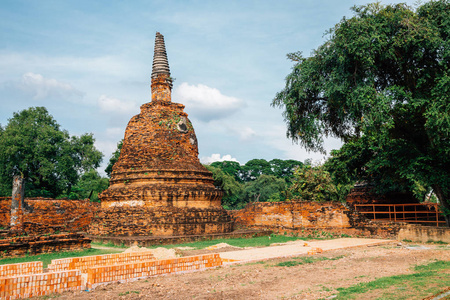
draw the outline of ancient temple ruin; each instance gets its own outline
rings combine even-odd
[[[163,35],[156,33],[151,83],[151,102],[141,105],[139,114],[131,118],[126,129],[120,156],[112,170],[109,188],[100,195],[101,209],[89,228],[92,235],[181,235],[230,232],[233,228],[233,222],[221,205],[222,192],[214,187],[212,175],[199,161],[197,139],[193,127],[184,110],[184,105],[171,101],[172,82]]]

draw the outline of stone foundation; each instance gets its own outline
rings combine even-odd
[[[111,207],[109,208],[100,210],[93,219],[89,229],[89,234],[96,236],[159,236],[194,235],[229,232],[233,230],[233,223],[231,218],[223,208],[185,208],[165,207],[159,208],[137,207]]]
[[[403,240],[408,240],[425,243],[428,242],[439,242],[450,243],[450,228],[443,228],[427,226],[415,225],[407,225],[400,230],[398,236],[398,240],[402,241]]]
[[[63,234],[59,234],[44,236],[28,236],[8,238],[0,239],[0,258],[11,257],[16,257],[28,255],[36,255],[46,253],[65,251],[75,251],[90,248],[90,244],[91,240],[82,234],[74,233],[65,233]]]

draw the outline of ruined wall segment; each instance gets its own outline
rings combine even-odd
[[[300,201],[289,201],[287,202],[260,202],[250,203],[243,209],[235,211],[230,211],[238,224],[248,227],[258,227],[275,230],[278,229],[298,229],[313,228],[317,229],[324,228],[349,228],[353,226],[353,218],[349,213],[348,209],[344,207],[341,203],[335,202],[322,202]]]
[[[49,198],[25,198],[24,202],[23,219],[22,229],[28,234],[48,234],[56,231],[73,232],[86,231],[95,213],[99,208],[99,203],[90,202],[89,199],[81,200],[53,199]],[[5,228],[9,227],[10,222],[11,202],[11,197],[0,197],[0,227]]]

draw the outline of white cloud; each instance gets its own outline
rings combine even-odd
[[[124,133],[124,128],[117,127],[113,127],[111,128],[107,128],[106,131],[106,135],[111,138],[123,137]]]
[[[105,95],[101,95],[98,100],[97,103],[102,112],[111,113],[125,114],[129,114],[137,111],[138,109],[136,102],[132,101],[124,101],[114,98],[109,97]]]
[[[217,89],[200,84],[196,85],[189,85],[188,83],[184,82],[174,90],[174,97],[172,98],[174,102],[180,102],[186,105],[186,110],[190,112],[195,117],[201,120],[206,121],[223,118],[232,114],[244,106],[244,102],[237,98],[224,95]]]
[[[251,139],[256,136],[256,132],[250,127],[243,127],[243,128],[238,130],[236,129],[232,130],[234,131],[238,134],[241,141],[247,141]]]
[[[23,74],[21,81],[13,83],[12,85],[17,88],[32,96],[33,99],[58,98],[69,98],[73,96],[82,97],[83,93],[75,88],[70,84],[61,82],[55,79],[47,78],[40,74],[37,74],[30,72]]]
[[[240,162],[235,158],[231,157],[229,154],[221,156],[220,154],[212,154],[211,156],[207,157],[203,157],[200,159],[203,164],[210,164],[217,161],[231,161]]]

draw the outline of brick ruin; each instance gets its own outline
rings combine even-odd
[[[250,203],[243,209],[229,212],[233,217],[237,226],[256,229],[263,229],[270,230],[276,233],[286,233],[303,236],[316,236],[323,235],[324,237],[348,235],[353,236],[364,236],[388,238],[395,238],[397,233],[406,224],[389,222],[382,224],[378,223],[374,223],[352,209],[339,202],[315,202],[307,201],[293,200],[284,202],[260,202]]]
[[[91,202],[87,199],[83,200],[52,199],[53,198],[24,198],[24,208],[22,211],[22,231],[28,234],[51,234],[55,232],[73,232],[86,231],[95,213],[99,208],[99,203]],[[11,197],[0,197],[0,228],[8,228],[10,224],[11,213]]]
[[[20,213],[16,215],[16,220],[20,219],[20,228],[15,224],[11,228],[11,213],[12,201],[11,197],[0,197],[0,258],[7,257],[13,257],[63,251],[74,251],[89,248],[91,240],[80,232],[86,231],[93,217],[95,212],[99,207],[99,203],[94,203],[87,200],[73,200],[42,198],[25,198],[22,203]]]
[[[260,202],[250,203],[243,209],[232,212],[237,224],[249,227],[261,227],[277,231],[286,229],[295,230],[311,228],[317,229],[330,228],[349,228],[356,225],[363,220],[355,215],[340,203],[336,202],[316,202],[293,200],[295,201],[277,202]]]
[[[171,102],[172,81],[163,37],[160,33],[156,33],[155,46],[151,82],[151,102],[141,105],[139,114],[131,118],[127,126],[119,159],[112,170],[109,188],[100,195],[101,208],[91,225],[88,233],[98,236],[186,235],[220,233],[233,231],[233,222],[221,205],[222,192],[214,187],[212,175],[199,161],[197,140],[194,129],[184,110],[184,105]]]

